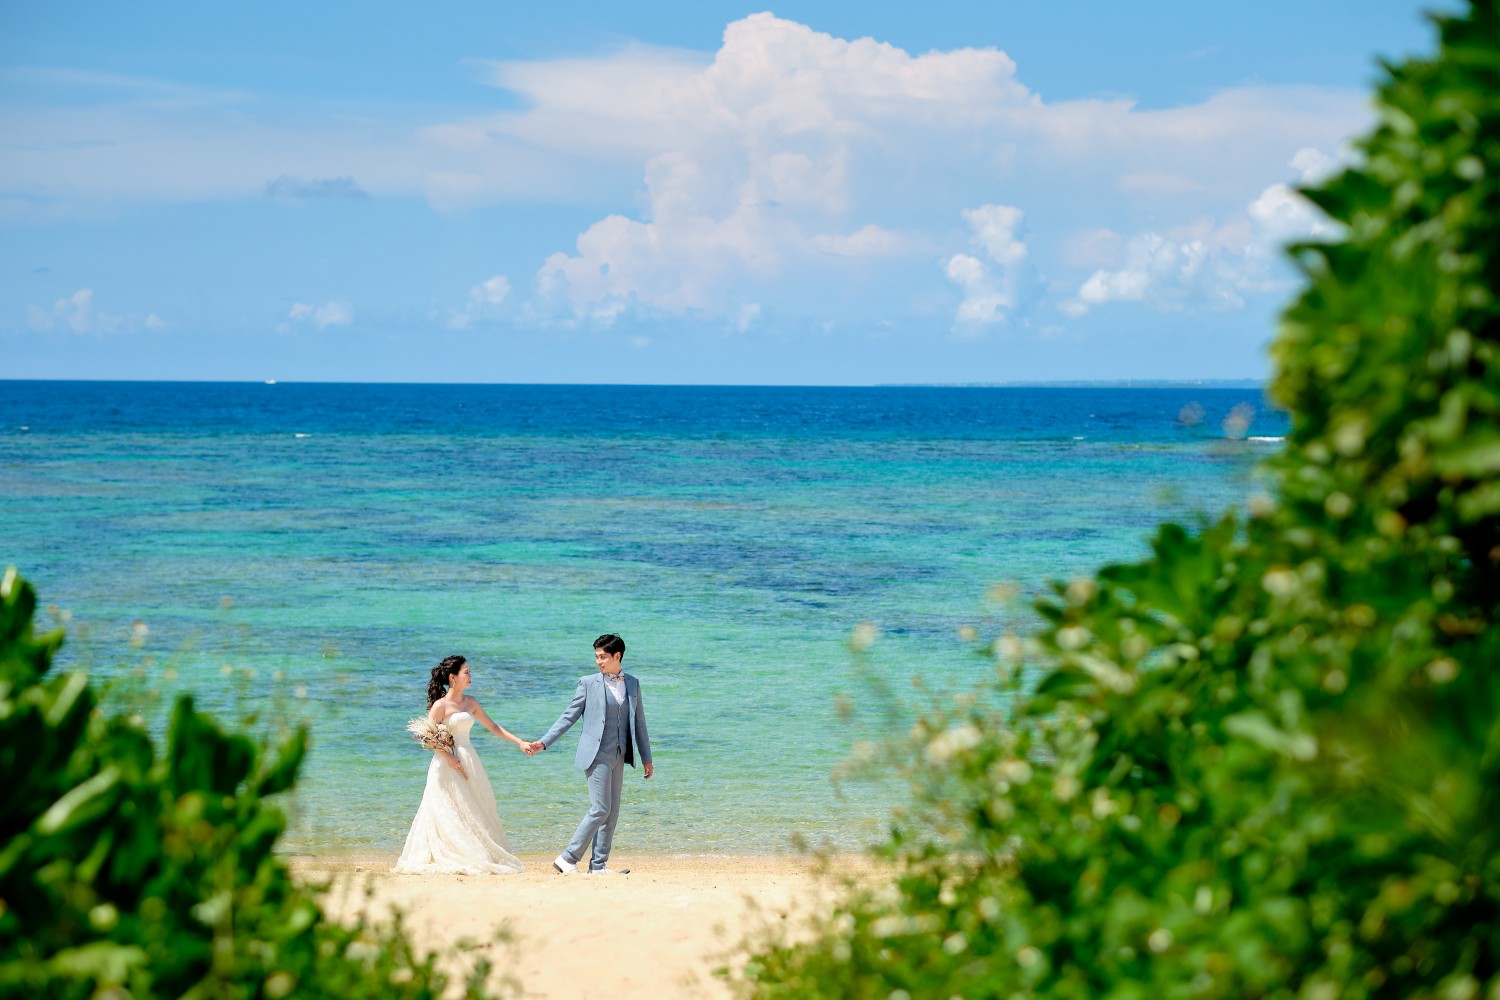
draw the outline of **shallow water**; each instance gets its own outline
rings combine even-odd
[[[1277,448],[1287,422],[1252,391],[1214,389],[724,388],[0,382],[0,552],[73,618],[62,664],[117,677],[141,669],[162,689],[187,688],[218,712],[300,716],[313,724],[315,738],[287,847],[324,853],[396,854],[419,795],[427,761],[402,728],[422,708],[429,667],[451,651],[471,658],[476,695],[494,718],[523,737],[538,736],[567,704],[578,676],[592,669],[592,638],[609,630],[627,638],[626,669],[642,679],[658,776],[627,784],[620,848],[687,853],[751,853],[787,849],[791,837],[851,848],[877,836],[891,788],[832,785],[830,774],[855,740],[881,737],[890,726],[871,676],[903,689],[913,675],[940,691],[980,683],[991,668],[958,631],[1026,624],[1024,611],[986,603],[987,588],[1013,580],[1025,591],[1145,552],[1145,536],[1159,520],[1238,505],[1253,489],[1252,462]],[[477,737],[517,853],[549,854],[567,840],[586,803],[570,736],[535,760],[488,736]],[[1238,407],[1255,407],[1248,440],[1226,440],[1222,422]],[[876,643],[856,661],[846,640],[860,621],[877,624]],[[834,709],[841,694],[856,708],[848,720]]]

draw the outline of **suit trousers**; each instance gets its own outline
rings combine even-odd
[[[564,857],[575,864],[580,861],[591,839],[593,844],[591,870],[597,870],[606,867],[620,810],[624,764],[624,749],[600,750],[593,763],[585,771],[590,801],[590,806],[564,853]]]

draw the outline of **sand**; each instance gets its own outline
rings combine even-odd
[[[742,940],[773,925],[799,928],[806,916],[830,903],[839,885],[809,857],[680,857],[624,856],[617,852],[610,865],[631,871],[614,877],[561,876],[552,869],[550,857],[525,857],[526,872],[496,876],[399,876],[388,873],[395,859],[358,861],[311,858],[292,859],[291,868],[301,876],[335,880],[324,902],[335,917],[350,916],[364,905],[376,916],[397,905],[405,914],[417,946],[434,949],[468,937],[497,967],[519,983],[521,997],[726,998],[734,994],[714,969],[743,964]],[[840,872],[860,869],[860,861],[844,860]],[[512,939],[498,944],[492,938],[503,927]],[[374,894],[366,900],[362,888],[368,884]]]

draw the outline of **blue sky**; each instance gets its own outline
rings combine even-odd
[[[1264,376],[1264,348],[1294,281],[1276,250],[1286,240],[1328,231],[1288,186],[1333,170],[1369,119],[1376,59],[1430,50],[1433,33],[1416,4],[1371,2],[1220,4],[1117,2],[736,5],[724,3],[400,4],[11,2],[0,10],[0,378],[830,384]]]

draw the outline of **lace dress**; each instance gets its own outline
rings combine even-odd
[[[503,874],[523,871],[523,863],[511,854],[492,788],[469,738],[475,719],[468,711],[451,713],[445,723],[454,736],[455,752],[464,768],[467,778],[434,753],[430,764],[424,793],[399,860],[392,871],[399,874]]]

